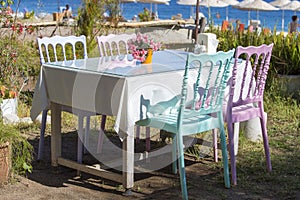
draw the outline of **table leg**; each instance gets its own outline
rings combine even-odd
[[[58,157],[62,156],[61,155],[61,106],[58,104],[51,102],[51,162],[52,166],[57,167],[58,165]]]
[[[129,190],[133,187],[134,183],[134,139],[133,135],[131,136],[127,136],[123,141],[123,184],[124,188],[129,189]],[[132,130],[133,132],[133,129]]]

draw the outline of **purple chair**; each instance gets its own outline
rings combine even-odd
[[[236,163],[234,149],[234,123],[246,121],[258,117],[260,118],[260,123],[262,131],[266,159],[268,171],[272,171],[270,156],[266,124],[266,120],[264,114],[263,100],[264,90],[272,52],[273,44],[267,45],[264,44],[257,47],[252,46],[246,47],[237,46],[235,53],[235,58],[231,81],[230,80],[229,98],[227,107],[227,111],[225,119],[227,123],[228,130],[230,159],[231,163],[232,182],[235,186],[237,184],[236,171]],[[237,81],[237,68],[242,66],[238,63],[241,58],[246,59],[245,65],[245,70],[243,73],[243,77],[242,81]],[[252,71],[251,73],[247,72],[248,66],[251,62]]]

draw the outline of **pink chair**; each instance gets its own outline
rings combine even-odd
[[[237,184],[236,171],[236,163],[234,149],[234,123],[246,121],[258,117],[260,118],[260,123],[262,131],[267,167],[268,171],[272,171],[270,156],[266,124],[266,120],[264,114],[263,100],[264,90],[272,52],[273,44],[267,45],[264,44],[255,48],[254,46],[244,47],[238,46],[235,53],[235,58],[232,76],[230,83],[229,96],[226,115],[225,119],[227,123],[228,130],[230,159],[231,163],[232,182],[235,186]],[[242,66],[237,61],[241,58],[246,59],[244,72],[242,81],[238,82],[236,78],[237,76],[237,68]],[[253,71],[251,73],[247,72],[249,63],[251,63]]]

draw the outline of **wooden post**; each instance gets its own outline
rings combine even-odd
[[[134,183],[134,139],[133,135],[128,135],[123,141],[123,185],[126,189],[130,189],[133,187]],[[129,132],[133,133],[134,129],[133,131],[134,128],[131,128],[131,132],[130,130]]]
[[[196,21],[195,26],[196,24],[195,31],[195,43],[197,43],[198,36],[198,32],[199,18],[199,0],[197,0],[196,3]]]
[[[51,164],[56,167],[58,166],[58,162],[57,161],[59,156],[60,158],[61,154],[61,106],[58,104],[51,102]]]

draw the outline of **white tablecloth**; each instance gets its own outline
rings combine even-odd
[[[184,68],[185,67],[186,53],[182,52],[166,51],[162,51],[154,53],[152,65],[147,65],[137,66],[134,62],[130,63],[122,64],[122,61],[112,61],[108,59],[92,58],[85,60],[72,61],[65,63],[61,62],[45,64],[42,67],[38,82],[36,86],[31,113],[31,118],[34,120],[43,109],[49,108],[50,102],[56,103],[87,111],[114,116],[116,116],[115,130],[123,137],[123,134],[134,134],[129,130],[134,127],[135,121],[140,120],[140,98],[142,94],[146,99],[151,99],[151,103],[155,103],[159,101],[167,100],[180,93]]]
[[[148,65],[137,66],[134,62],[124,61],[112,61],[107,58],[93,58],[82,60],[44,64],[41,69],[40,77],[36,86],[31,113],[31,118],[34,120],[43,109],[49,108],[50,102],[68,106],[78,109],[112,116],[116,116],[115,129],[121,137],[128,135],[133,135],[133,129],[135,122],[141,118],[140,102],[141,96],[150,100],[152,105],[158,102],[168,100],[181,93],[181,88],[187,53],[174,51],[162,51],[154,53],[152,64]],[[239,70],[241,75],[244,70]]]

